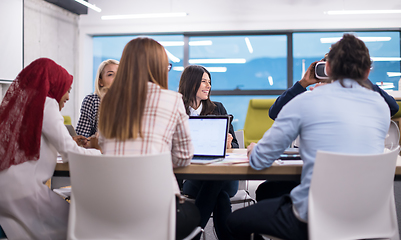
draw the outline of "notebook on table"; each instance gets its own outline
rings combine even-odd
[[[199,164],[208,164],[214,162],[219,161],[224,159],[226,154],[227,136],[229,126],[230,116],[208,116],[191,116],[189,119],[189,124],[192,142],[194,149],[194,156],[190,163]]]

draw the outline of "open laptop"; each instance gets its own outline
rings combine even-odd
[[[224,159],[226,154],[227,136],[228,131],[229,127],[230,117],[228,116],[210,116],[191,116],[189,119],[189,124],[192,142],[194,147],[194,156],[190,163],[201,164],[206,164],[222,160]]]

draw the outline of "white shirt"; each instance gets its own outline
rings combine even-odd
[[[302,220],[307,221],[308,201],[309,188],[316,154],[317,150],[349,154],[375,154],[382,153],[384,148],[384,140],[389,128],[390,118],[389,108],[380,94],[361,86],[353,80],[347,79],[343,83],[348,87],[344,87],[337,81],[317,88],[311,91],[300,94],[284,106],[272,126],[254,148],[250,157],[250,165],[255,169],[259,170],[270,166],[299,134],[300,138],[300,154],[304,163],[301,178],[301,184],[292,190],[290,195],[296,210]]]
[[[195,109],[190,106],[189,107],[190,112],[190,116],[200,116],[203,106],[201,101],[199,108]]]
[[[66,239],[68,219],[69,204],[45,185],[45,182],[52,177],[57,163],[57,151],[61,154],[63,161],[68,162],[67,151],[72,151],[85,154],[100,154],[100,151],[93,149],[85,149],[78,146],[72,138],[64,124],[64,120],[59,110],[59,105],[56,100],[47,97],[45,102],[43,120],[41,139],[40,158],[36,161],[28,161],[18,165],[14,165],[7,169],[0,172],[0,224],[6,233],[8,239],[39,239],[43,240]]]

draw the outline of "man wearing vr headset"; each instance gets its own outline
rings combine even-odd
[[[277,116],[283,107],[287,103],[296,96],[306,91],[308,86],[315,84],[318,84],[314,87],[321,86],[320,85],[327,80],[321,78],[321,74],[316,74],[316,71],[309,71],[309,68],[315,69],[315,67],[318,62],[313,62],[309,67],[305,74],[301,80],[296,82],[292,87],[288,89],[281,95],[277,98],[274,104],[270,107],[269,112],[269,117],[274,120],[275,120]],[[384,99],[388,105],[390,109],[391,116],[395,115],[398,111],[399,107],[397,103],[393,97],[389,95],[377,85],[372,83],[369,79],[366,79],[366,83],[373,89],[371,90],[378,92]],[[319,61],[321,62],[325,62],[327,53],[324,58]],[[306,77],[307,74],[314,74],[313,78],[312,76]],[[314,86],[310,88],[313,90]]]
[[[343,38],[332,46],[327,59],[327,73],[333,81],[307,94],[298,94],[306,91],[305,87],[319,81],[315,76],[315,63],[311,64],[302,80],[296,83],[301,91],[295,92],[293,87],[280,97],[286,96],[277,113],[281,111],[273,125],[258,143],[252,143],[247,147],[250,166],[256,170],[269,168],[285,149],[299,136],[302,143],[299,151],[302,157],[303,165],[301,183],[290,192],[279,197],[262,199],[255,204],[235,211],[229,216],[227,223],[231,234],[237,239],[248,239],[251,234],[258,240],[263,238],[258,234],[267,234],[281,239],[296,240],[308,240],[308,199],[310,183],[317,151],[324,151],[348,154],[375,154],[382,153],[384,148],[384,140],[389,127],[391,113],[388,107],[390,103],[382,100],[387,100],[382,91],[371,91],[376,88],[371,82],[367,80],[372,62],[366,45],[358,38],[349,34],[344,34]],[[292,101],[289,101],[297,95],[300,95]],[[394,100],[386,94],[390,100]],[[365,140],[362,145],[361,139]],[[305,86],[301,84],[306,82]]]
[[[292,87],[288,89],[281,95],[277,99],[273,105],[269,108],[269,117],[274,120],[275,120],[277,116],[285,104],[298,95],[307,91],[307,87],[311,85],[316,84],[314,87],[310,86],[310,90],[322,85],[326,84],[329,78],[326,76],[325,69],[325,64],[323,65],[326,61],[327,53],[325,57],[318,62],[313,62],[309,67],[302,79],[296,82]],[[264,199],[277,197],[286,194],[290,193],[291,190],[299,184],[299,181],[267,181],[260,184],[256,191],[256,197],[257,201]],[[393,97],[388,94],[378,86],[374,84],[367,78],[366,83],[370,86],[372,90],[378,92],[384,99],[390,109],[391,116],[395,115],[399,110],[399,106]],[[317,65],[322,63],[322,69],[317,72]]]

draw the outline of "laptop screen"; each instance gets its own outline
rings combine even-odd
[[[191,116],[189,119],[189,124],[192,142],[194,147],[194,156],[219,157],[225,157],[227,138],[228,126],[229,120],[229,116]]]

